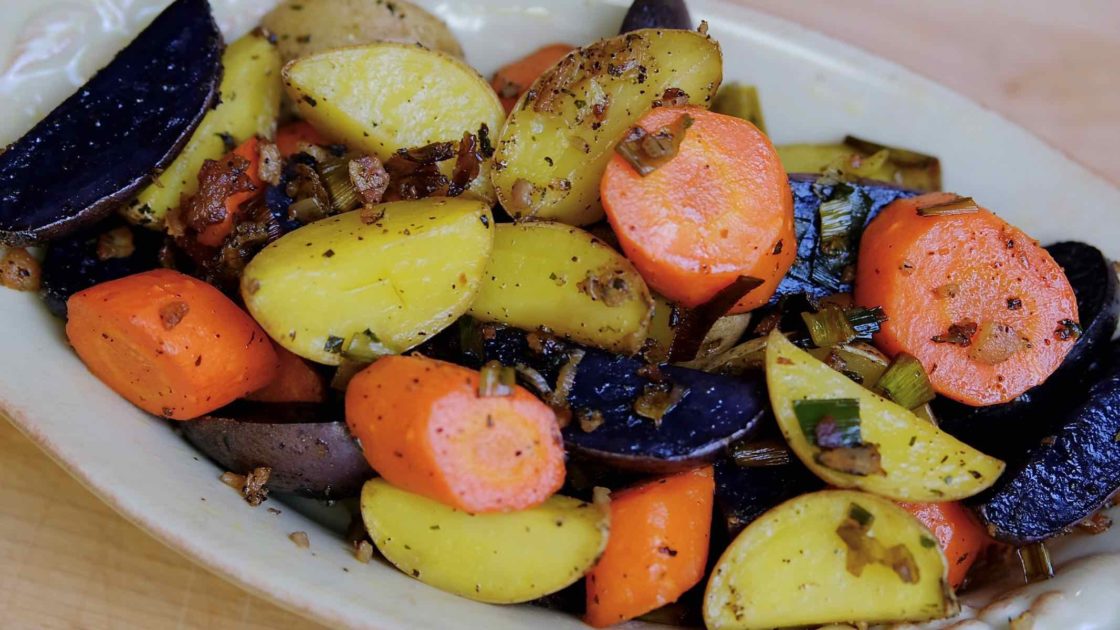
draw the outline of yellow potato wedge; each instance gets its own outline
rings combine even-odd
[[[808,626],[856,620],[872,623],[933,620],[957,614],[959,606],[947,582],[947,562],[934,536],[910,514],[890,501],[861,492],[830,490],[803,495],[771,509],[749,525],[734,540],[717,563],[707,585],[702,609],[708,630],[759,630],[779,627]]]
[[[529,601],[560,590],[579,580],[596,562],[605,548],[609,533],[610,510],[606,504],[587,503],[557,494],[538,506],[524,511],[472,515],[394,487],[379,478],[365,483],[360,500],[362,517],[378,550],[400,570],[431,586],[477,601],[506,604]]]
[[[515,218],[530,217],[555,220],[574,225],[587,225],[604,217],[599,198],[600,179],[620,137],[672,87],[685,92],[691,104],[706,106],[722,80],[722,56],[717,42],[694,31],[642,29],[592,44],[571,53],[539,77],[518,103],[505,124],[497,143],[492,180],[500,202]]]
[[[459,142],[467,132],[477,135],[484,124],[493,134],[504,118],[504,111],[495,92],[477,72],[458,59],[442,53],[400,43],[380,43],[321,52],[288,63],[283,71],[286,89],[302,117],[333,139],[386,160],[400,149],[415,148],[438,142]],[[494,194],[489,180],[490,160],[483,162],[480,174],[471,184],[470,190],[483,199],[493,200]],[[450,175],[454,159],[441,163],[443,174]]]
[[[785,438],[794,452],[816,475],[835,487],[856,488],[895,500],[926,502],[959,500],[976,494],[991,486],[1004,470],[1005,464],[966,445],[910,411],[866,389],[797,347],[778,331],[773,331],[766,341],[766,375],[773,410]],[[864,442],[875,447],[881,459],[881,471],[867,474],[852,474],[821,464],[824,451],[806,435],[795,412],[795,401],[846,399],[858,401],[859,427]]]
[[[529,222],[518,224],[495,225],[494,248],[478,293],[468,313],[480,321],[497,322],[528,330],[544,326],[558,334],[578,342],[615,352],[632,354],[640,349],[645,340],[653,305],[649,290],[641,276],[626,258],[586,231],[560,223]]]
[[[198,188],[198,173],[204,161],[219,159],[229,151],[226,141],[231,140],[236,145],[254,136],[272,138],[275,132],[281,92],[280,57],[275,45],[260,31],[254,31],[228,46],[222,57],[223,75],[220,87],[220,104],[205,116],[183,149],[170,166],[156,176],[155,181],[124,207],[123,214],[130,222],[156,229],[162,229],[167,212],[179,206],[181,197],[194,195]]]
[[[241,280],[241,294],[250,313],[279,345],[298,355],[321,364],[338,365],[353,343],[375,346],[385,352],[403,352],[419,344],[461,317],[474,297],[493,244],[490,208],[483,202],[464,199],[433,198],[424,200],[395,202],[330,217],[295,230],[267,246],[247,266]]]

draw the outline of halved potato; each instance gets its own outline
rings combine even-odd
[[[960,608],[947,582],[947,562],[934,536],[910,514],[890,501],[866,493],[831,490],[802,495],[778,506],[762,515],[739,534],[720,558],[707,585],[703,607],[705,626],[711,630],[747,630],[795,626],[808,626],[856,620],[869,623],[930,620],[954,615]]]
[[[610,511],[606,504],[589,503],[558,495],[531,509],[509,513],[469,514],[394,487],[379,478],[365,483],[361,497],[361,510],[363,519],[378,550],[400,570],[431,586],[477,601],[508,604],[529,601],[560,590],[580,579],[596,562],[605,548],[609,532]]]
[[[896,500],[927,502],[959,500],[976,494],[992,485],[1004,469],[1005,463],[975,450],[904,408],[866,389],[797,347],[777,330],[767,338],[766,361],[767,382],[773,409],[783,434],[794,452],[817,476],[835,487],[857,488]],[[794,408],[795,400],[856,399],[859,406],[859,427],[863,442],[875,446],[881,458],[881,471],[868,474],[851,474],[822,464],[821,456],[824,451],[805,435]]]
[[[502,323],[532,331],[541,326],[577,342],[621,353],[636,353],[644,343],[653,305],[650,293],[643,279],[625,257],[584,230],[559,223],[530,222],[495,225],[494,248],[477,295],[468,312],[478,320]]]
[[[643,29],[598,42],[572,52],[538,78],[514,108],[497,142],[492,179],[500,202],[515,218],[530,217],[555,220],[574,225],[586,225],[603,218],[599,196],[600,180],[618,139],[672,87],[684,92],[692,104],[706,106],[722,80],[722,57],[718,43],[704,35],[687,30]]]
[[[411,45],[388,42],[326,51],[291,61],[283,69],[285,85],[301,116],[325,134],[342,143],[387,159],[400,149],[415,148],[437,142],[459,142],[467,131],[476,135],[484,124],[492,134],[498,129],[505,115],[496,93],[476,71],[455,57]],[[488,201],[494,198],[489,178],[490,163],[487,159],[470,190]],[[449,176],[454,160],[441,163],[441,169]]]
[[[226,139],[238,144],[254,136],[270,138],[274,135],[281,94],[280,57],[275,45],[261,31],[255,31],[228,45],[222,57],[223,73],[220,89],[220,102],[216,108],[207,113],[184,148],[168,167],[155,176],[155,181],[124,207],[122,212],[129,221],[155,229],[162,229],[167,211],[179,206],[181,197],[193,195],[198,190],[198,172],[206,159],[218,160],[229,151]]]
[[[461,317],[474,297],[493,242],[491,209],[483,202],[465,199],[432,198],[423,200],[395,202],[334,216],[297,229],[267,246],[248,264],[241,279],[241,294],[250,313],[275,341],[293,353],[316,362],[336,366],[354,339],[366,349],[372,345],[386,352],[402,352],[415,346]]]

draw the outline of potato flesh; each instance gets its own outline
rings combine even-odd
[[[474,297],[492,245],[492,218],[487,204],[467,199],[432,198],[424,200],[395,202],[373,207],[373,212],[385,211],[380,221],[366,224],[361,210],[335,216],[304,226],[273,242],[252,259],[241,279],[241,293],[251,314],[277,343],[295,354],[323,364],[337,365],[350,338],[369,329],[390,351],[403,352],[423,342],[463,314]]]
[[[832,490],[802,495],[766,512],[740,533],[720,558],[708,582],[703,608],[705,623],[710,630],[747,630],[853,621],[869,622],[923,621],[955,615],[959,607],[947,583],[947,562],[934,537],[918,520],[891,502],[867,493]],[[887,548],[902,544],[911,554],[919,571],[916,583],[905,582],[892,568],[880,563],[867,564],[858,577],[847,569],[848,547],[836,531],[848,518],[853,503],[866,510],[874,517],[867,534]]]
[[[581,578],[596,562],[606,546],[609,530],[609,508],[556,494],[537,507],[517,512],[470,515],[429,499],[394,487],[379,478],[365,483],[361,497],[362,516],[376,547],[385,557],[402,571],[434,587],[477,601],[508,604],[528,601],[563,589]]]
[[[976,494],[991,486],[1004,470],[1004,463],[977,451],[900,406],[866,389],[795,346],[783,335],[775,331],[767,339],[766,362],[767,382],[773,408],[782,432],[795,454],[820,478],[836,487],[857,488],[896,500],[926,502],[959,500]],[[810,442],[803,433],[793,409],[793,401],[803,399],[831,399],[852,398],[859,399],[862,437],[863,441],[877,445],[885,474],[853,475],[827,468],[815,461],[820,449]]]
[[[652,299],[643,279],[625,257],[583,230],[558,223],[530,222],[519,224],[500,224],[495,227],[494,248],[477,296],[468,313],[479,320],[501,323],[532,331],[542,326],[577,342],[621,353],[636,353],[645,341],[652,307]],[[609,293],[604,301],[601,290]],[[616,288],[603,288],[607,283]]]
[[[222,55],[223,75],[220,87],[221,100],[218,106],[206,114],[186,145],[170,166],[156,176],[156,180],[123,209],[124,216],[133,223],[161,230],[168,211],[179,206],[181,197],[194,195],[198,188],[198,173],[205,159],[218,160],[229,151],[222,136],[227,134],[237,145],[255,135],[270,139],[275,132],[281,92],[280,57],[276,47],[262,34],[253,32],[232,43]]]
[[[438,142],[459,142],[467,132],[477,134],[484,123],[493,134],[504,118],[504,111],[495,92],[473,69],[451,56],[410,45],[387,42],[321,52],[291,62],[284,67],[285,86],[300,115],[333,139],[386,160],[400,149],[415,148]],[[489,179],[490,163],[487,159],[469,189],[483,199],[493,200],[493,191]],[[441,171],[450,176],[453,159],[440,163]]]
[[[671,87],[687,92],[691,104],[706,106],[722,80],[722,56],[717,42],[692,31],[644,29],[593,44],[573,52],[537,80],[511,113],[495,147],[493,182],[500,202],[517,218],[527,216],[584,226],[604,217],[599,197],[599,182],[619,138]],[[634,66],[624,71],[618,71],[631,57]],[[596,105],[607,107],[602,116],[595,116]],[[541,97],[546,94],[551,103],[543,106]],[[556,81],[561,76],[572,77],[570,81]],[[598,72],[590,68],[598,63]],[[531,205],[524,204],[527,195]]]

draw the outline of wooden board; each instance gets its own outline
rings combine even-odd
[[[1120,141],[1120,79],[1113,66],[1120,55],[1120,3],[1065,3],[1059,12],[1043,0],[946,0],[906,3],[883,0],[850,0],[841,4],[827,0],[738,0],[881,54],[954,88],[1013,119],[1120,185],[1120,164],[1113,149]],[[123,520],[72,479],[5,421],[0,420],[0,622],[4,628],[194,628],[217,630],[228,628],[282,628],[289,630],[319,627],[211,575]]]

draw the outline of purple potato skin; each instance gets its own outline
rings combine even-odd
[[[278,423],[236,420],[228,417],[209,416],[180,424],[183,434],[189,442],[228,471],[243,474],[259,466],[267,466],[272,469],[267,485],[270,490],[323,499],[339,499],[358,495],[364,482],[375,476],[356,441],[351,435],[344,422]]]

